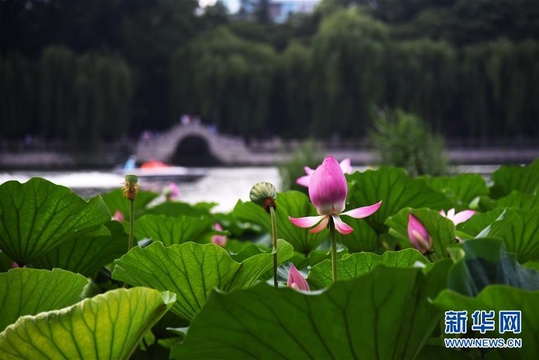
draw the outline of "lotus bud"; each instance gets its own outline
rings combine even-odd
[[[301,274],[293,264],[292,263],[287,281],[287,286],[293,289],[301,291],[310,291],[309,285],[308,284]]]
[[[137,195],[139,187],[138,182],[138,176],[134,175],[126,175],[123,190],[123,194],[128,200],[133,201],[134,201]]]
[[[413,215],[409,214],[408,230],[408,234],[410,241],[414,248],[415,248],[424,254],[428,252],[432,247],[432,239],[424,225]]]
[[[275,199],[277,195],[274,185],[268,182],[259,182],[253,186],[250,192],[249,196],[252,202],[263,207],[269,214],[271,206],[276,209]]]
[[[211,238],[211,242],[216,245],[223,247],[225,247],[227,242],[227,236],[223,235],[213,235]],[[223,231],[223,230],[222,226],[218,223],[215,223],[214,228],[215,230],[219,231]]]

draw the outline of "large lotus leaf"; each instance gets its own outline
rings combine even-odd
[[[0,272],[6,272],[9,270],[13,268],[14,264],[13,260],[10,259],[7,255],[0,251]]]
[[[92,276],[104,266],[110,263],[127,252],[128,242],[128,235],[126,234],[122,225],[116,221],[110,221],[104,225],[110,230],[110,235],[94,236],[87,235],[59,246],[48,252],[31,263],[31,267],[43,268],[47,269],[60,268],[64,269],[87,276]]]
[[[520,263],[539,260],[539,209],[535,209],[527,211],[511,208],[505,209],[496,209],[488,213],[481,216],[476,215],[470,220],[471,224],[463,227],[463,231],[473,234],[478,238],[492,238],[504,240],[506,251],[516,253]],[[496,214],[499,214],[497,218],[478,232],[479,229],[486,224],[487,220],[492,220]],[[473,219],[478,216],[480,219]]]
[[[460,174],[454,176],[426,177],[422,178],[435,190],[444,193],[453,203],[452,207],[456,207],[459,210],[467,209],[472,201],[479,196],[484,196],[488,195],[489,191],[484,177],[478,174]]]
[[[316,295],[303,293],[287,288],[274,288],[262,283],[254,287],[225,294],[214,292],[203,310],[192,323],[184,343],[173,348],[171,357],[181,359],[207,359],[211,358],[232,359],[256,358],[263,359],[369,359],[415,358],[440,319],[441,313],[429,303],[427,293],[435,288],[434,296],[440,285],[432,282],[418,269],[392,269],[381,266],[365,276],[348,281],[338,281],[325,292]]]
[[[346,255],[341,259],[337,261],[338,271],[338,280],[347,280],[359,277],[370,272],[379,265],[398,268],[406,268],[413,267],[418,261],[426,267],[431,264],[421,253],[414,249],[405,249],[400,251],[386,251],[381,255],[365,252]],[[330,260],[324,260],[312,268],[308,277],[308,281],[314,289],[320,289],[332,285],[332,269]]]
[[[464,242],[451,249],[456,262],[449,272],[448,281],[448,288],[468,296],[475,296],[485,287],[492,284],[501,284],[531,290],[539,290],[539,273],[535,270],[524,267],[517,262],[514,254],[507,253],[503,244],[500,240],[490,239],[472,239]]]
[[[516,214],[513,212],[508,212],[504,209],[500,208],[496,208],[493,210],[482,213],[477,213],[460,227],[461,233],[464,236],[463,239],[473,238],[477,236],[486,229],[490,229],[490,227],[504,226],[508,226],[517,220]]]
[[[347,209],[374,204],[381,200],[384,201],[378,211],[366,219],[379,234],[387,232],[387,228],[385,224],[386,219],[406,207],[417,208],[429,208],[437,210],[450,208],[452,203],[443,193],[433,190],[424,180],[411,178],[401,168],[381,167],[376,170],[368,170],[362,173],[358,172],[351,175],[347,175],[349,186]]]
[[[111,219],[111,215],[105,204],[99,196],[86,201],[66,187],[60,186],[41,178],[33,178],[23,184],[16,181],[8,181],[0,186],[0,248],[12,259],[19,264],[28,264],[62,243],[79,238],[100,229],[107,231],[102,225]]]
[[[200,218],[182,215],[183,216],[170,217],[163,215],[145,215],[136,220],[135,225],[135,234],[138,239],[149,238],[155,241],[161,241],[166,246],[183,243],[189,241],[198,242],[206,235],[212,232],[212,221],[208,218],[200,217]]]
[[[493,184],[490,189],[491,197],[496,199],[508,195],[511,191],[516,190],[530,194],[536,194],[539,183],[539,159],[526,166],[510,165],[506,165],[502,166],[492,174],[491,179]]]
[[[347,235],[341,235],[337,233],[337,237],[340,242],[348,248],[349,252],[374,251],[380,246],[378,235],[365,219],[357,219],[349,217],[342,217],[343,220],[355,230]]]
[[[461,351],[457,349],[447,348],[444,346],[426,345],[421,351],[418,356],[416,360],[430,360],[434,359],[439,360],[470,360],[474,359],[474,357],[465,352]]]
[[[413,209],[405,208],[398,212],[395,216],[391,217],[387,220],[387,225],[391,227],[389,233],[400,239],[403,247],[410,247],[412,246],[408,237],[408,233],[407,229],[408,225],[409,215],[411,213],[424,225],[432,239],[432,253],[430,256],[432,260],[437,261],[450,256],[447,247],[456,244],[455,227],[452,221],[442,216],[436,211],[429,209]]]
[[[171,310],[182,318],[192,320],[204,305],[209,294],[215,288],[226,290],[251,286],[259,277],[273,266],[273,254],[267,253],[256,255],[245,260],[241,263],[234,261],[226,250],[213,244],[197,244],[192,242],[166,247],[160,242],[155,242],[145,248],[135,247],[127,254],[116,261],[112,277],[117,280],[123,281],[131,285],[138,285],[151,287],[162,291],[167,290],[177,294],[178,300]],[[279,239],[278,246],[278,256],[279,262],[284,262],[293,256],[292,246]]]
[[[217,203],[198,203],[194,205],[187,203],[175,201],[166,201],[161,203],[146,210],[145,214],[159,215],[163,215],[172,217],[176,216],[185,215],[197,217],[205,216],[209,216],[211,210]]]
[[[468,315],[468,325],[472,324],[471,314],[477,310],[495,311],[495,316],[496,330],[491,332],[486,332],[483,336],[478,333],[473,335],[478,336],[492,338],[518,338],[522,339],[522,348],[504,349],[492,349],[487,358],[514,359],[539,359],[539,313],[537,310],[537,304],[539,304],[539,291],[532,291],[520,289],[504,285],[492,285],[486,287],[475,297],[469,297],[447,289],[440,292],[434,301],[435,305],[446,311],[457,311],[466,310]],[[521,311],[521,333],[517,334],[510,332],[499,333],[499,311],[503,311],[512,310]]]
[[[146,333],[168,310],[175,300],[175,295],[167,292],[163,293],[147,288],[132,288],[130,289],[117,289],[85,300],[67,308],[46,312],[33,316],[24,316],[0,334],[0,346],[3,358],[20,359],[128,359]]]
[[[0,273],[0,331],[2,331],[9,325],[13,323],[22,315],[34,315],[40,312],[58,309],[71,305],[81,300],[81,295],[85,286],[88,284],[88,280],[82,276],[62,269],[44,270],[20,268],[10,270],[6,273]]]
[[[296,217],[301,217],[318,215],[315,208],[305,194],[297,191],[288,191],[277,195],[276,202],[277,234],[278,238],[282,238],[294,246],[294,249],[305,254],[317,248],[330,234],[326,231],[312,234],[306,229],[299,228],[291,223],[288,218],[289,216]],[[242,221],[246,221],[261,225],[269,232],[271,230],[270,215],[264,211],[261,207],[251,202],[243,202],[239,201],[236,205],[233,211],[233,215]]]
[[[513,191],[508,195],[495,201],[494,206],[497,208],[507,208],[505,207],[517,208],[521,210],[530,210],[534,209],[539,208],[539,194],[534,195],[528,194],[518,191]]]
[[[102,195],[103,200],[109,209],[112,215],[118,211],[120,211],[124,216],[126,220],[128,218],[129,210],[129,202],[123,194],[123,191],[120,189],[116,189],[106,193]],[[159,194],[153,192],[143,191],[138,191],[137,196],[134,202],[133,201],[134,216],[138,217],[144,214],[147,209],[147,207]]]

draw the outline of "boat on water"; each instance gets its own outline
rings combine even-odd
[[[207,175],[207,168],[193,168],[170,165],[157,160],[152,160],[142,163],[140,167],[136,167],[136,161],[132,158],[130,158],[123,167],[117,170],[120,173],[124,175],[131,174],[138,176],[140,178],[152,180],[166,180],[184,182],[193,181],[198,179]]]

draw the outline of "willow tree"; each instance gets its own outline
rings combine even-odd
[[[369,108],[372,104],[381,101],[385,96],[385,81],[383,71],[383,53],[384,45],[388,38],[388,28],[381,23],[363,14],[356,8],[335,11],[327,16],[322,22],[318,32],[313,39],[313,80],[312,84],[313,104],[313,113],[318,135],[339,134],[349,136],[363,136],[367,127]]]
[[[128,131],[130,123],[130,111],[133,88],[130,70],[125,62],[119,58],[98,56],[94,54],[88,54],[77,56],[65,48],[51,47],[46,50],[42,57],[40,67],[40,109],[41,131],[44,136],[68,140],[69,144],[76,148],[93,147],[101,142],[105,138],[117,138]]]
[[[267,124],[277,58],[273,49],[266,45],[251,42],[238,37],[222,27],[206,33],[176,52],[172,60],[172,101],[175,106],[176,115],[187,112],[199,114],[229,132],[245,134],[254,134],[264,129]]]
[[[12,53],[4,58],[0,58],[0,92],[2,95],[0,98],[0,127],[2,130],[0,137],[7,138],[18,138],[22,137],[26,134],[31,134],[35,133],[37,117],[37,95],[35,90],[37,81],[37,71],[36,64],[15,53]]]
[[[448,44],[425,39],[412,41],[388,43],[385,59],[388,78],[388,87],[387,92],[389,105],[394,108],[401,108],[427,119],[433,129],[440,132],[443,127],[443,123],[451,118],[451,111],[454,104],[454,94],[458,85],[456,80],[457,70],[457,62],[456,51]]]
[[[286,49],[279,57],[279,68],[277,78],[276,95],[280,104],[284,110],[280,117],[279,123],[283,127],[279,133],[295,137],[305,137],[310,134],[312,127],[312,102],[311,95],[309,91],[312,73],[311,64],[311,58],[312,54],[311,49],[303,45],[297,41],[292,41]]]
[[[68,49],[61,47],[49,47],[43,52],[40,63],[40,90],[39,101],[41,132],[45,137],[65,138],[68,133],[68,129],[77,114],[76,107],[76,100],[75,81],[78,70],[78,63],[76,55]]]

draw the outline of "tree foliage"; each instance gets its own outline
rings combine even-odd
[[[254,43],[237,37],[225,28],[219,28],[203,35],[175,53],[172,64],[173,97],[178,100],[176,113],[194,112],[215,120],[216,125],[234,133],[253,134],[263,129],[268,120],[269,106],[269,99],[272,89],[277,57],[273,49],[266,45]]]
[[[44,52],[40,64],[40,91],[39,98],[40,104],[41,134],[49,138],[58,136],[67,138],[73,146],[85,146],[98,143],[101,138],[117,138],[127,133],[129,124],[131,102],[133,89],[130,69],[122,59],[113,57],[106,57],[88,54],[79,57],[66,48],[58,47],[50,47]]]
[[[267,1],[241,0],[241,13],[228,15],[223,3],[200,12],[196,1],[66,0],[5,0],[0,2],[0,33],[9,35],[0,44],[0,122],[4,138],[18,138],[31,133],[69,141],[73,144],[90,143],[148,129],[167,129],[184,113],[200,115],[204,121],[218,125],[221,131],[248,136],[275,135],[286,137],[331,137],[364,138],[372,125],[371,106],[398,108],[423,118],[431,128],[445,136],[482,141],[515,137],[537,138],[539,134],[539,17],[539,2],[526,0],[411,0],[405,1],[323,0],[313,14],[295,14],[282,24],[270,23],[262,12],[270,7]]]

